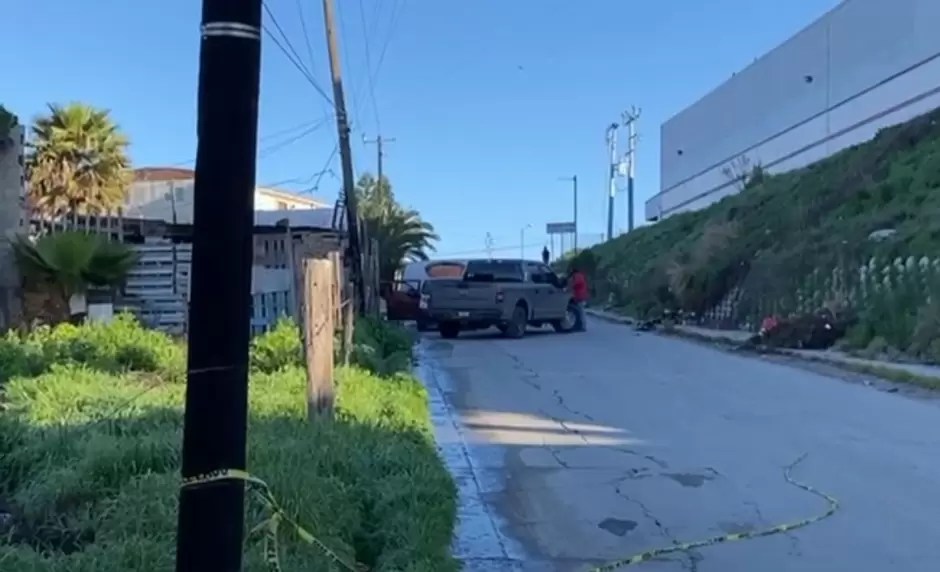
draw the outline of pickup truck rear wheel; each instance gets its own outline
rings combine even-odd
[[[527,311],[524,305],[518,304],[514,309],[510,320],[504,333],[507,337],[514,338],[521,338],[525,335],[528,319]]]
[[[443,322],[438,325],[438,329],[442,338],[449,339],[453,339],[458,337],[460,329],[459,323],[451,322]]]

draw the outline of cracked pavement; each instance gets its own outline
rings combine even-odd
[[[940,525],[935,517],[940,505],[940,408],[934,403],[883,392],[757,358],[729,354],[677,339],[637,333],[623,326],[592,320],[587,333],[567,335],[533,331],[523,340],[504,340],[495,332],[470,333],[448,342],[431,333],[423,337],[420,354],[433,384],[432,405],[449,412],[447,434],[437,433],[444,457],[455,472],[462,494],[461,531],[454,547],[469,571],[512,572],[580,571],[648,549],[730,533],[752,531],[817,515],[827,509],[824,501],[785,482],[783,469],[805,452],[809,456],[793,471],[796,479],[838,497],[843,506],[832,518],[789,533],[730,543],[665,556],[626,569],[708,572],[826,571],[935,570],[940,557]],[[473,519],[485,523],[484,531],[472,524]]]

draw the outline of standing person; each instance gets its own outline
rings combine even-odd
[[[577,264],[573,262],[571,266],[570,277],[570,281],[572,292],[572,296],[576,303],[577,312],[576,315],[575,331],[586,331],[586,323],[585,308],[589,291],[586,277]]]
[[[543,246],[543,249],[541,254],[542,260],[545,265],[549,264],[550,258],[550,253],[547,247],[548,246]]]

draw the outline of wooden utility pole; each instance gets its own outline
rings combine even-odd
[[[204,0],[202,7],[201,43],[198,89],[197,154],[195,169],[194,215],[188,358],[181,473],[185,480],[219,471],[246,469],[246,437],[251,280],[253,249],[253,222],[261,48],[262,0]],[[225,479],[182,487],[180,494],[176,562],[176,572],[233,572],[241,569],[242,562],[245,482]]]
[[[347,219],[347,229],[351,262],[351,279],[355,288],[358,308],[365,302],[365,290],[363,278],[363,259],[354,176],[349,137],[350,132],[342,82],[339,54],[334,26],[334,10],[332,0],[323,0],[323,7],[332,81],[343,181],[343,190]]]
[[[334,266],[334,282],[333,286],[334,312],[334,325],[339,327],[342,333],[341,344],[341,352],[343,364],[349,365],[353,346],[354,324],[354,314],[352,301],[353,293],[345,279],[343,260],[339,253],[331,253],[330,258]]]
[[[307,377],[307,403],[308,419],[312,420],[320,416],[332,414],[334,402],[333,370],[334,366],[334,325],[335,307],[333,302],[335,269],[330,258],[308,258],[303,261],[303,293],[304,301],[303,324],[303,345]]]
[[[375,144],[377,148],[377,184],[380,184],[383,179],[384,171],[384,143],[396,142],[396,138],[385,138],[380,134],[374,139],[370,140],[363,136],[363,142],[366,144]]]

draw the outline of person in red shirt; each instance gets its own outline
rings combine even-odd
[[[586,276],[578,267],[573,265],[569,277],[572,294],[572,296],[576,303],[577,311],[575,329],[576,331],[586,331],[586,323],[585,308],[589,293]]]

